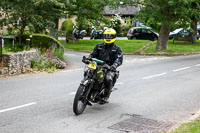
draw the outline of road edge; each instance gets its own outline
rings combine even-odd
[[[200,109],[195,113],[191,115],[193,116],[189,116],[191,117],[185,119],[184,121],[177,123],[168,130],[167,133],[170,133],[181,126],[184,122],[185,123],[191,122],[197,119],[200,119]]]

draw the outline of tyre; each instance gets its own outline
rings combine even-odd
[[[133,41],[134,40],[138,39],[136,37],[132,37]]]
[[[155,41],[159,38],[155,37],[154,36],[153,41]]]
[[[87,100],[85,94],[86,96],[85,89],[86,87],[82,85],[80,85],[77,91],[74,99],[73,108],[73,112],[77,115],[83,114],[82,113],[85,109],[87,105]]]

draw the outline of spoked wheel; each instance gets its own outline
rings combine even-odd
[[[74,99],[73,108],[74,113],[77,115],[81,114],[85,109],[87,105],[87,100],[85,94],[86,94],[85,91],[85,86],[81,85],[80,85],[77,91]]]

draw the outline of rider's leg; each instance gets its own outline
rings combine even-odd
[[[113,84],[113,77],[114,79],[115,72],[113,72],[109,71],[106,76],[105,81],[105,96],[104,94],[105,98],[105,101],[108,101],[108,99],[110,96],[112,90]]]

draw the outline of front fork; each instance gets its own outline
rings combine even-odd
[[[81,85],[85,86],[86,90],[85,91],[85,96],[88,101],[88,96],[94,84],[94,80],[87,77],[86,77],[81,81]]]

